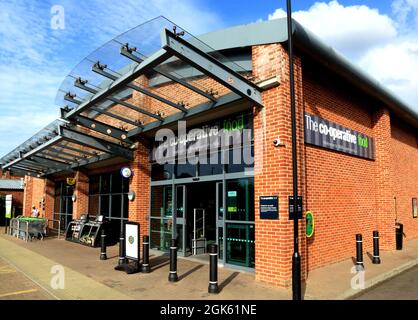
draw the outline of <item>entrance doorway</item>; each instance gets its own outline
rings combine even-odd
[[[177,239],[179,255],[185,256],[205,254],[207,245],[211,243],[218,243],[219,261],[226,265],[232,265],[250,269],[255,267],[255,235],[254,212],[254,181],[252,177],[233,177],[229,178],[218,176],[216,180],[194,181],[190,179],[172,180],[170,184],[157,182],[151,186],[150,243],[151,248],[164,251],[169,251],[171,238]]]
[[[221,211],[222,205],[221,197],[222,187],[222,182],[209,181],[211,182],[196,182],[176,186],[176,201],[175,205],[176,211],[176,227],[179,250],[183,252],[183,256],[204,254],[208,244],[218,243],[218,231],[217,227],[218,221],[218,217],[217,212]]]
[[[59,227],[64,232],[67,228],[68,224],[72,221],[73,207],[73,203],[72,198],[74,190],[74,186],[69,185],[64,181],[56,182],[55,186],[54,207],[54,221],[60,221]],[[58,228],[58,227],[54,222],[54,228]]]

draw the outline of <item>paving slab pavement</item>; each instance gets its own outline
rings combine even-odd
[[[108,260],[103,261],[99,260],[100,249],[88,247],[63,240],[49,239],[27,242],[5,235],[0,235],[0,258],[11,262],[20,268],[28,275],[61,299],[148,299],[152,300],[165,299],[169,300],[214,299],[226,299],[250,300],[265,299],[282,300],[291,298],[291,292],[287,289],[276,288],[256,281],[254,273],[242,272],[226,268],[219,268],[219,285],[221,290],[220,294],[212,295],[207,293],[209,269],[208,264],[184,259],[178,259],[178,274],[180,281],[176,283],[168,283],[169,257],[162,255],[149,256],[152,272],[148,274],[141,273],[129,275],[114,269],[118,261],[118,246],[112,246],[107,249]],[[55,265],[62,265],[65,270],[65,290],[51,290],[51,267]]]
[[[52,300],[56,298],[51,295],[45,290],[12,265],[4,260],[0,258],[0,300],[13,300],[17,299],[22,300]]]
[[[275,288],[255,280],[255,274],[219,267],[219,283],[222,290],[218,295],[207,294],[208,278],[208,264],[197,260],[178,259],[178,273],[180,281],[176,283],[168,283],[169,257],[153,252],[150,258],[153,273],[128,275],[114,270],[118,260],[118,246],[108,247],[108,261],[99,261],[100,249],[87,247],[61,239],[47,238],[43,241],[26,242],[3,234],[0,228],[0,257],[12,263],[44,287],[50,290],[51,272],[52,265],[62,265],[65,269],[67,290],[53,290],[51,294],[56,294],[59,299],[165,299],[169,300],[210,299],[219,299],[256,300],[261,299],[284,300],[291,299],[291,289]],[[352,258],[341,262],[310,271],[303,292],[304,299],[313,299],[336,300],[352,298],[360,293],[361,289],[352,289],[351,284],[353,277],[352,269],[354,265]],[[369,288],[413,267],[418,264],[418,239],[405,242],[403,251],[381,252],[382,265],[373,265],[366,251],[364,255],[365,270],[364,275],[365,282],[364,289]]]
[[[404,250],[384,251],[380,251],[381,264],[372,264],[371,257],[371,252],[364,252],[364,288],[356,287],[358,283],[352,278],[359,275],[352,272],[354,265],[353,259],[348,259],[341,262],[317,269],[310,272],[306,283],[305,299],[323,299],[327,300],[331,299],[340,300],[353,298],[364,290],[372,287],[418,265],[418,239],[414,239],[404,243]],[[355,289],[351,287],[352,280],[355,285]]]

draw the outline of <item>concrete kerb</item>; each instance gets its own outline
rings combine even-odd
[[[346,300],[353,299],[358,296],[364,294],[365,292],[382,283],[418,265],[418,259],[415,259],[404,264],[396,268],[379,275],[365,282],[365,288],[359,291],[360,290],[351,289],[347,290],[341,294],[336,297],[336,300]]]

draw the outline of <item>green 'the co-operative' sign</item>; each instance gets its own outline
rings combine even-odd
[[[350,129],[308,113],[305,113],[304,122],[305,143],[311,144],[322,147],[350,154],[360,157],[370,159],[375,159],[375,144],[373,138],[359,132]]]

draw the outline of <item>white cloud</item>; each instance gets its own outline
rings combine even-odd
[[[389,44],[382,47],[375,48],[365,53],[358,63],[361,68],[365,69],[387,87],[403,100],[407,102],[418,111],[418,39],[403,39],[392,44]]]
[[[327,44],[332,46],[392,91],[404,101],[408,103],[418,111],[418,0],[393,0],[392,5],[392,16],[381,14],[377,9],[370,8],[364,5],[344,6],[337,1],[323,2],[317,2],[305,11],[297,11],[293,13],[292,17],[317,35]],[[285,11],[281,7],[267,17],[273,19],[287,16]]]
[[[333,45],[338,50],[350,56],[356,56],[358,53],[381,44],[387,43],[395,38],[397,34],[394,22],[388,16],[380,14],[377,9],[372,9],[364,5],[344,6],[335,1],[327,2],[317,2],[306,11],[297,11],[292,13],[292,17],[310,30],[319,35],[324,41]],[[273,19],[287,16],[283,9],[277,9],[274,13],[269,15],[268,19]]]

